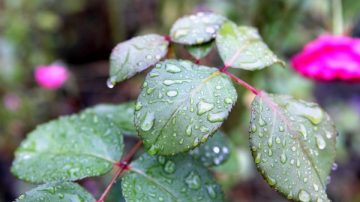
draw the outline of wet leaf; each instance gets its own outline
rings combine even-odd
[[[108,87],[112,88],[115,83],[125,80],[146,69],[160,61],[160,59],[166,55],[168,48],[169,42],[162,36],[154,34],[149,34],[147,35],[135,37],[127,41],[118,44],[113,50],[110,57],[110,77],[108,81]]]
[[[147,76],[135,108],[135,125],[142,140],[149,153],[153,154],[157,153],[163,155],[171,155],[191,149],[206,141],[221,125],[223,121],[227,118],[229,112],[238,97],[231,81],[226,75],[221,73],[215,68],[211,68],[194,64],[188,61],[182,60],[167,60],[158,64]]]
[[[207,13],[199,12],[199,13],[183,17],[177,20],[172,27],[170,33],[172,41],[183,44],[190,45],[201,44],[209,41],[214,38],[215,38],[217,31],[226,19],[222,16],[212,13]]]
[[[217,131],[207,142],[194,149],[189,152],[192,155],[194,159],[198,160],[208,167],[211,166],[216,166],[220,165],[225,162],[228,158],[230,154],[230,149],[229,140],[227,139],[222,131]]]
[[[335,155],[336,130],[333,123],[327,113],[322,110],[317,104],[295,99],[289,96],[279,95],[269,95],[263,92],[256,97],[252,104],[252,111],[250,129],[250,144],[255,162],[258,169],[270,185],[290,199],[301,201],[329,201],[326,194],[326,180],[331,170]]]
[[[36,202],[40,201],[63,202],[70,202],[68,201],[75,202],[95,202],[95,200],[91,194],[87,192],[84,188],[75,183],[69,182],[58,182],[54,183],[50,183],[42,185],[23,194],[15,200],[18,202]]]
[[[99,116],[102,116],[109,119],[126,134],[132,135],[136,135],[138,133],[137,132],[134,125],[134,113],[135,103],[133,102],[126,102],[128,103],[117,104],[119,105],[111,104],[99,104],[93,107],[86,110],[87,112],[91,112],[95,113]]]
[[[226,66],[230,66],[234,68],[238,68],[247,70],[251,70],[262,69],[273,64],[278,63],[284,65],[284,63],[276,57],[276,56],[267,46],[262,40],[258,32],[255,28],[251,27],[243,26],[238,26],[232,22],[228,21],[222,25],[216,37],[216,42],[219,53]]]
[[[64,116],[56,120],[41,125],[31,132],[16,151],[15,158],[12,167],[12,172],[21,179],[31,182],[46,182],[64,180],[76,180],[91,176],[97,176],[106,173],[112,169],[113,163],[120,159],[123,149],[123,139],[121,135],[121,130],[113,123],[102,117],[90,112],[86,112],[78,115]]]
[[[126,200],[131,201],[157,202],[162,201],[170,202],[173,201],[223,201],[223,194],[219,185],[216,183],[211,174],[200,162],[194,160],[187,154],[183,154],[171,157],[155,156],[151,156],[146,153],[137,160],[130,164],[131,170],[124,175],[122,182],[123,193]]]
[[[198,60],[202,58],[203,58],[209,54],[213,47],[214,43],[215,42],[211,41],[203,44],[195,45],[185,46],[185,47],[188,51],[194,58]]]

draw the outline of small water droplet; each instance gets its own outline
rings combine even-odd
[[[325,131],[325,134],[328,139],[331,139],[332,135],[333,134],[329,131]]]
[[[152,145],[148,151],[149,154],[154,155],[158,153],[160,149],[161,148],[157,145]]]
[[[181,72],[181,69],[177,66],[173,64],[167,64],[166,67],[166,71],[170,73],[177,73]]]
[[[318,191],[319,189],[318,185],[314,183],[313,186],[315,191]]]
[[[184,36],[188,34],[188,29],[180,29],[176,30],[174,34],[174,38],[179,38]]]
[[[255,158],[255,163],[258,164],[261,162],[261,153],[257,153],[256,157]]]
[[[193,135],[192,134],[192,127],[193,126],[189,125],[186,130],[186,134],[189,136]]]
[[[154,92],[155,88],[148,88],[146,92],[148,95],[152,94]]]
[[[140,127],[143,131],[148,131],[153,127],[155,119],[154,113],[152,112],[147,112],[144,119],[143,120]]]
[[[225,98],[224,101],[226,104],[232,104],[233,102],[234,101],[230,98]]]
[[[166,95],[170,97],[173,97],[178,95],[178,92],[174,90],[171,90],[167,92]]]
[[[211,34],[215,33],[216,30],[212,27],[211,26],[206,28],[206,32]]]
[[[276,184],[276,180],[274,179],[269,176],[268,177],[267,175],[266,180],[270,186],[274,186]]]
[[[194,148],[195,147],[200,143],[199,138],[195,138],[194,142],[193,143]]]
[[[275,140],[276,143],[279,144],[281,143],[281,139],[278,137],[276,137]]]
[[[185,182],[187,186],[191,189],[192,189],[196,190],[201,188],[201,180],[199,176],[195,171],[191,171],[187,176],[185,179]]]
[[[300,126],[300,131],[299,131],[306,141],[307,137],[307,132],[305,127],[302,123]]]
[[[251,132],[254,133],[258,130],[257,129],[256,125],[252,123],[250,129]]]
[[[299,194],[298,195],[300,201],[303,202],[309,202],[311,199],[311,197],[309,193],[304,190],[300,190]]]
[[[326,143],[324,139],[321,135],[316,135],[316,139],[317,147],[321,150],[325,149],[326,145]]]
[[[176,168],[176,166],[174,162],[169,160],[169,161],[166,162],[164,166],[164,171],[167,173],[171,174],[175,172]]]
[[[280,159],[281,163],[285,164],[287,160],[287,157],[285,153],[282,153],[280,157]]]
[[[197,114],[200,115],[201,115],[213,109],[214,107],[214,105],[201,100],[198,104],[197,106],[198,108]]]
[[[150,59],[149,60],[153,58],[153,56],[152,55],[148,55],[147,54],[146,59]]]
[[[142,107],[142,105],[140,101],[138,101],[135,106],[135,111],[139,111]]]
[[[211,198],[215,199],[217,194],[216,195],[215,186],[211,185],[207,185],[207,187],[206,185],[207,191],[210,197]]]
[[[259,125],[262,127],[266,125],[266,124],[265,120],[261,117],[259,119]]]
[[[273,140],[271,136],[270,136],[268,140],[268,146],[271,147],[272,147],[273,143]]]
[[[285,132],[283,131],[285,130],[283,126],[280,125],[279,127],[279,131],[281,132]]]

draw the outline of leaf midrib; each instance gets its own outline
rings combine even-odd
[[[145,174],[145,173],[140,170],[133,167],[130,167],[130,171],[132,171],[137,174],[142,176],[148,180],[152,183],[156,185],[161,189],[166,192],[177,202],[181,202],[179,201],[178,201],[176,195],[169,190],[160,183],[150,176]]]

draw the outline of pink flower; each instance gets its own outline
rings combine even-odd
[[[313,41],[309,42],[303,49],[301,52],[294,56],[291,60],[292,65],[298,72],[307,77],[319,80],[335,80],[356,81],[360,81],[360,39],[343,36],[322,35]]]
[[[35,78],[37,83],[42,87],[48,89],[57,89],[61,87],[65,82],[68,78],[69,74],[67,69],[64,67],[60,65],[56,64],[52,64],[47,66],[45,65],[41,65],[36,68],[35,73]]]

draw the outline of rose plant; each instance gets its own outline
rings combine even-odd
[[[271,94],[255,88],[228,71],[231,67],[250,71],[259,70],[277,64],[286,65],[266,46],[255,27],[239,26],[222,16],[212,13],[198,13],[178,19],[172,27],[169,35],[164,36],[151,34],[135,37],[116,46],[110,56],[110,76],[107,84],[111,89],[117,83],[130,78],[140,72],[152,67],[146,77],[137,101],[115,105],[101,104],[73,115],[63,116],[55,120],[42,124],[32,131],[17,149],[11,171],[20,179],[42,185],[21,195],[17,201],[97,201],[94,197],[74,181],[88,177],[104,175],[114,168],[115,172],[111,181],[97,202],[103,202],[119,175],[121,178],[121,191],[126,201],[223,201],[224,197],[220,186],[213,177],[210,169],[223,163],[228,157],[230,150],[226,136],[220,129],[239,96],[233,84],[240,84],[252,92],[255,96],[251,106],[251,119],[249,129],[250,150],[258,170],[269,185],[289,199],[296,201],[329,201],[326,191],[326,180],[330,172],[335,156],[336,129],[328,114],[315,103],[299,100],[287,95]],[[182,44],[196,60],[206,56],[215,45],[224,64],[221,68],[210,67],[179,59],[167,59],[169,48],[173,43]],[[136,136],[140,140],[123,156],[124,145],[123,134]],[[138,149],[143,146],[145,153]]]

